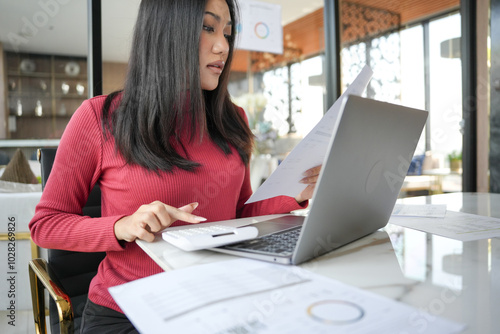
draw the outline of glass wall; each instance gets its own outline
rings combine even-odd
[[[23,178],[3,175],[3,170],[11,161],[16,164],[26,158],[35,176],[40,176],[40,167],[36,159],[36,150],[41,147],[57,146],[60,138],[70,118],[75,110],[88,95],[87,78],[87,1],[39,1],[18,0],[0,2],[0,173],[5,181],[15,181]],[[23,154],[16,154],[19,150]]]
[[[87,0],[70,1],[50,0],[37,1],[27,0],[4,1],[0,2],[0,199],[2,220],[6,222],[8,217],[15,217],[15,242],[13,247],[6,223],[0,229],[1,272],[14,274],[14,294],[8,292],[9,287],[5,282],[0,283],[0,333],[35,333],[28,270],[28,262],[34,257],[46,257],[46,250],[40,249],[31,242],[28,224],[41,194],[41,186],[38,182],[41,174],[40,165],[36,160],[36,150],[41,147],[56,146],[73,112],[87,96]],[[7,266],[7,249],[11,252],[12,246],[15,250],[15,261]],[[7,312],[10,306],[14,306],[14,320],[11,312]]]
[[[239,105],[246,111],[256,142],[251,168],[252,178],[252,186],[255,190],[265,178],[269,176],[279,163],[322,117],[326,107],[324,103],[325,96],[324,61],[323,0],[306,2],[301,0],[287,1],[264,1],[269,6],[280,4],[283,47],[282,52],[264,52],[251,48],[238,48],[233,61],[231,79],[229,90],[235,103]],[[263,16],[255,16],[259,19],[254,28],[262,28]],[[276,31],[275,19],[269,26]],[[245,12],[241,15],[245,20]]]
[[[446,0],[430,10],[426,1],[405,1],[399,4],[392,1],[360,1],[355,2],[341,1],[341,82],[343,91],[366,63],[374,70],[374,76],[366,92],[368,97],[430,110],[431,117],[418,146],[417,155],[426,157],[426,172],[439,174],[440,186],[451,174],[460,177],[460,166],[450,163],[449,157],[461,157],[461,61],[453,51],[460,34],[460,15],[456,13],[459,0]],[[58,139],[73,112],[87,95],[86,68],[87,34],[86,1],[58,2],[41,2],[35,6],[24,0],[0,3],[1,60],[2,90],[6,93],[0,97],[0,139]],[[232,70],[230,91],[235,101],[245,109],[257,138],[256,155],[272,156],[271,170],[313,126],[329,107],[325,103],[323,8],[323,0],[309,1],[294,0],[293,5],[276,0],[263,0],[264,4],[282,4],[283,54],[243,50],[236,51]],[[103,73],[103,93],[109,93],[122,88],[127,66],[132,31],[140,0],[107,0],[102,3]],[[459,190],[460,185],[453,181],[446,190]],[[423,168],[424,161],[417,159],[416,164]],[[423,174],[421,167],[413,173]],[[437,17],[436,12],[449,14]],[[114,10],[119,5],[120,12]]]
[[[102,2],[102,54],[103,62],[102,66],[103,88],[103,94],[108,94],[112,92],[123,88],[131,46],[134,25],[137,17],[140,0],[107,0]],[[115,8],[120,8],[119,12]]]
[[[86,1],[59,2],[57,1],[37,2],[23,1],[4,1],[0,3],[0,41],[1,81],[5,82],[0,105],[0,139],[59,139],[73,111],[87,96],[87,6]]]
[[[251,126],[255,131],[258,141],[267,139],[270,135],[274,138],[292,137],[302,137],[307,134],[323,115],[324,108],[323,99],[325,87],[321,82],[316,82],[323,72],[323,56],[315,56],[299,62],[295,62],[285,66],[276,67],[254,75],[253,81],[258,81],[257,89],[251,94],[245,91],[237,90],[238,80],[233,80],[230,86],[230,91],[235,102],[246,110]]]
[[[341,91],[345,90],[365,65],[369,65],[375,73],[364,95],[378,100],[401,104],[430,111],[429,121],[419,141],[402,196],[461,190],[461,168],[449,159],[461,157],[462,136],[461,129],[461,62],[455,51],[457,42],[461,35],[460,29],[459,0],[440,1],[439,8],[429,6],[427,1],[406,1],[399,3],[384,0],[372,1],[361,1],[355,3],[344,1],[340,3],[341,49]],[[254,52],[237,59],[248,61],[240,69],[239,75],[233,74],[231,92],[236,102],[246,110],[257,138],[256,157],[270,156],[279,162],[294,144],[307,133],[329,107],[325,105],[323,13],[321,7],[318,12],[309,13],[291,23],[283,25],[285,49],[283,56]],[[314,52],[309,51],[310,41],[320,40]],[[296,32],[301,29],[309,36],[303,39]],[[276,164],[270,163],[270,170]]]
[[[457,191],[461,191],[462,111],[462,100],[461,65],[459,49],[461,32],[460,23],[461,19],[457,9],[451,9],[443,14],[429,18],[419,18],[409,24],[403,21],[410,13],[402,5],[398,8],[393,3],[378,1],[378,7],[344,1],[341,5],[341,79],[343,91],[366,63],[375,72],[366,92],[367,97],[379,100],[427,110],[430,112],[426,127],[420,139],[403,188],[402,196]]]
[[[462,150],[462,77],[460,53],[457,49],[461,31],[460,14],[455,14],[429,22],[429,56],[430,92],[429,103],[431,122],[431,140],[430,147],[432,151],[443,156],[454,155],[459,155]]]

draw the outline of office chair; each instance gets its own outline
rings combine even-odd
[[[79,332],[81,317],[87,298],[88,290],[91,279],[95,276],[99,264],[105,256],[105,252],[89,253],[48,249],[47,261],[40,258],[29,261],[29,271],[35,328],[38,334],[46,333],[45,308],[45,301],[44,288],[48,290],[50,300],[49,313],[51,333],[70,333]],[[56,153],[56,148],[44,148],[38,150],[38,159],[41,164],[42,189],[43,190],[50,173]],[[97,184],[93,189],[83,210],[83,214],[92,217],[101,217],[101,193]]]

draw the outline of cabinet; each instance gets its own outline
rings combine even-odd
[[[5,56],[6,64],[6,81],[9,133],[9,139],[49,139],[60,138],[71,116],[87,96],[87,67],[86,58],[65,56],[6,52]]]

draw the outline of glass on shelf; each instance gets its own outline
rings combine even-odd
[[[78,95],[82,96],[84,94],[85,90],[85,85],[79,82],[79,83],[76,84],[76,90]]]
[[[85,94],[87,85],[86,81],[78,79],[66,78],[68,79],[55,79],[55,93],[57,97],[64,98],[76,98],[83,99]]]
[[[9,104],[10,114],[14,116],[21,117],[37,116],[38,117],[46,116],[50,116],[52,108],[51,101],[50,97],[25,97],[27,96],[18,98],[12,97],[9,100]]]
[[[18,84],[18,80],[16,79],[12,79],[12,78],[8,80],[8,91],[12,93],[17,91],[19,85]]]
[[[35,115],[39,117],[41,117],[43,114],[43,108],[40,100],[37,100],[36,102],[35,111]]]
[[[49,87],[47,83],[47,81],[42,79],[43,80],[39,80],[39,84],[40,90],[44,93],[46,93],[48,91]]]
[[[23,112],[23,108],[22,103],[20,99],[17,100],[16,109],[16,115],[20,117],[21,115],[22,117]]]
[[[70,87],[68,83],[64,82],[62,82],[61,86],[61,90],[64,95],[67,95],[69,91]]]

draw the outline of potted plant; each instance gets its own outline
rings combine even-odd
[[[452,151],[449,155],[448,153],[448,158],[450,166],[450,170],[453,172],[458,172],[461,170],[462,166],[462,153],[457,151]]]

